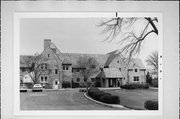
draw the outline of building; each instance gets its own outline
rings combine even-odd
[[[145,73],[146,69],[141,60],[139,59],[134,59],[126,65],[125,60],[118,50],[116,50],[106,54],[90,54],[68,53],[61,53],[57,47],[55,45],[50,39],[45,39],[44,42],[44,49],[41,54],[38,55],[41,60],[41,65],[39,66],[42,71],[44,72],[40,72],[38,77],[37,75],[38,84],[39,83],[40,83],[46,88],[58,89],[62,87],[64,83],[70,83],[70,84],[74,83],[83,84],[84,82],[83,76],[81,74],[81,70],[82,72],[83,68],[77,66],[77,61],[79,57],[86,56],[92,57],[97,60],[99,69],[99,71],[92,75],[88,80],[94,83],[95,86],[104,87],[118,87],[125,84],[130,83],[145,83],[146,81],[146,77]],[[26,72],[31,72],[32,65],[32,61],[30,66],[27,62],[33,58],[35,58],[38,56],[20,56],[20,71],[21,79],[23,79],[28,76]],[[26,80],[26,83],[28,83],[28,80]],[[29,81],[30,84],[33,81]],[[34,75],[39,73],[36,74],[34,71]]]

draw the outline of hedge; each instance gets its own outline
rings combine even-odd
[[[137,84],[133,83],[135,84],[128,84],[121,86],[121,88],[126,89],[149,89],[149,84],[145,83],[146,84]]]
[[[70,88],[71,87],[71,83],[69,82],[63,82],[62,84],[62,88]]]
[[[144,103],[144,107],[149,110],[158,110],[158,101],[148,100]]]
[[[90,88],[88,91],[88,95],[92,98],[98,101],[110,104],[119,104],[120,102],[119,96],[112,95],[112,94],[101,91],[97,88]]]

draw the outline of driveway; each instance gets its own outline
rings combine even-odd
[[[144,107],[144,102],[147,100],[158,100],[158,89],[145,89],[129,90],[124,90],[121,89],[117,90],[106,90],[106,92],[108,92],[112,94],[117,95],[120,97],[120,104],[126,107],[128,107],[134,109],[138,109],[142,110],[146,109]]]
[[[114,110],[114,108],[112,108],[97,104],[85,98],[82,92],[80,92],[76,89],[72,90],[60,90],[52,91],[34,92],[29,91],[31,92],[20,93],[20,109],[23,110]]]

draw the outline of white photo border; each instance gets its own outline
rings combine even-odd
[[[15,12],[14,15],[14,42],[13,40],[14,48],[14,61],[13,59],[14,66],[13,64],[14,74],[14,115],[21,116],[30,115],[39,116],[43,115],[58,116],[62,116],[69,115],[67,116],[78,115],[93,115],[97,116],[98,115],[117,115],[115,116],[124,115],[129,115],[127,116],[136,115],[142,115],[140,116],[147,115],[163,115],[163,38],[162,13],[156,12],[151,13],[129,12],[117,12],[117,15],[116,12]],[[104,111],[98,110],[86,111],[88,110],[83,110],[75,111],[77,110],[69,111],[59,110],[53,111],[55,110],[50,110],[28,111],[20,110],[20,98],[19,85],[20,81],[19,74],[20,70],[19,66],[20,62],[19,63],[20,49],[20,20],[22,18],[104,18],[102,17],[107,18],[119,17],[117,16],[126,17],[157,17],[159,21],[158,22],[159,33],[158,36],[158,55],[159,64],[158,79],[159,83],[158,84],[158,99],[159,109],[155,111],[145,110],[129,110],[131,111],[125,110],[119,110],[121,111],[114,110],[112,111],[108,110]]]

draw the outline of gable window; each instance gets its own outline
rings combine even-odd
[[[133,78],[134,81],[139,81],[139,76],[134,76],[134,80]]]
[[[137,69],[133,70],[136,72],[139,70]]]
[[[58,70],[56,68],[55,70],[55,74],[58,74]]]
[[[47,54],[48,59],[50,56],[50,54]]]

